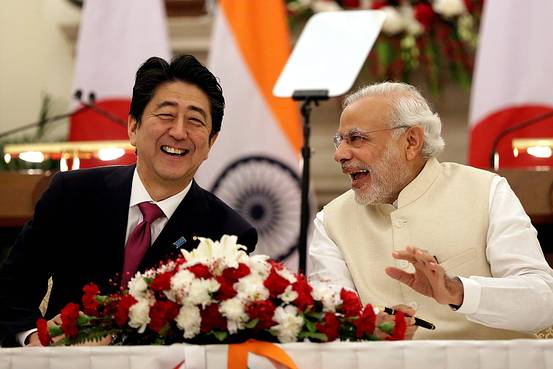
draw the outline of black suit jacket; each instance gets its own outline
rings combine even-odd
[[[48,278],[52,276],[53,286],[45,318],[49,319],[56,315],[69,302],[80,303],[83,286],[91,281],[97,283],[103,292],[113,291],[119,284],[118,276],[122,269],[131,188],[134,166],[118,166],[59,173],[54,177],[48,189],[36,205],[33,219],[27,224],[19,235],[6,261],[0,269],[0,325],[7,336],[33,328],[40,314],[38,307],[46,292]],[[144,257],[138,270],[144,270],[176,255],[180,251],[172,244],[182,236],[187,242],[181,247],[191,250],[198,244],[192,237],[197,236],[219,239],[224,234],[237,235],[239,243],[246,245],[249,251],[253,250],[257,241],[257,231],[237,213],[216,197],[193,182],[189,191]]]

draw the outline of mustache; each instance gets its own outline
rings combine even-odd
[[[343,171],[353,171],[366,170],[370,171],[370,166],[360,163],[354,163],[344,162],[346,163],[341,163],[342,172]]]

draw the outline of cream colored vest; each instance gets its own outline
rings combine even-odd
[[[434,331],[418,328],[415,339],[502,339],[534,336],[521,333],[489,328],[469,321],[461,314],[453,312],[447,305],[440,305],[433,299],[420,294],[387,276],[383,270],[388,266],[395,266],[411,272],[414,270],[408,262],[394,260],[391,255],[394,250],[403,250],[408,244],[427,250],[434,255],[450,276],[491,276],[490,269],[486,256],[486,241],[488,226],[490,185],[494,174],[454,163],[439,163],[434,157],[428,161],[419,175],[400,193],[396,208],[391,205],[362,206],[355,202],[352,189],[324,207],[324,226],[329,236],[340,249],[347,264],[357,290],[364,304],[371,303],[376,305],[389,306],[402,303],[416,307],[418,316],[434,323],[438,327]]]

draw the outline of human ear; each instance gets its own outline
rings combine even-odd
[[[409,128],[405,133],[405,143],[406,141],[405,150],[407,160],[412,160],[418,157],[422,151],[424,140],[424,132],[423,128],[418,125],[416,125]]]
[[[136,146],[136,131],[138,127],[138,123],[135,118],[133,118],[130,114],[128,117],[128,134],[131,145]]]

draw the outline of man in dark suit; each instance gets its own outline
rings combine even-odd
[[[170,64],[159,58],[150,58],[139,69],[136,76],[128,122],[129,137],[137,152],[137,166],[107,167],[60,173],[54,177],[50,186],[37,204],[34,216],[18,237],[6,261],[0,270],[0,325],[8,337],[5,343],[38,345],[37,334],[31,330],[40,314],[38,308],[47,290],[47,281],[51,276],[53,283],[45,318],[52,320],[68,302],[80,302],[83,286],[91,281],[97,283],[104,292],[122,286],[136,270],[144,270],[177,254],[179,248],[193,249],[196,245],[194,235],[218,239],[225,234],[238,235],[238,241],[252,251],[257,241],[257,234],[254,228],[223,202],[197,185],[193,177],[201,163],[205,160],[220,131],[224,107],[222,89],[214,76],[192,56],[183,56],[174,59]],[[145,203],[159,211],[157,217],[147,225],[148,246],[133,267],[128,268],[128,253],[131,248],[133,234],[148,217],[141,206]]]

